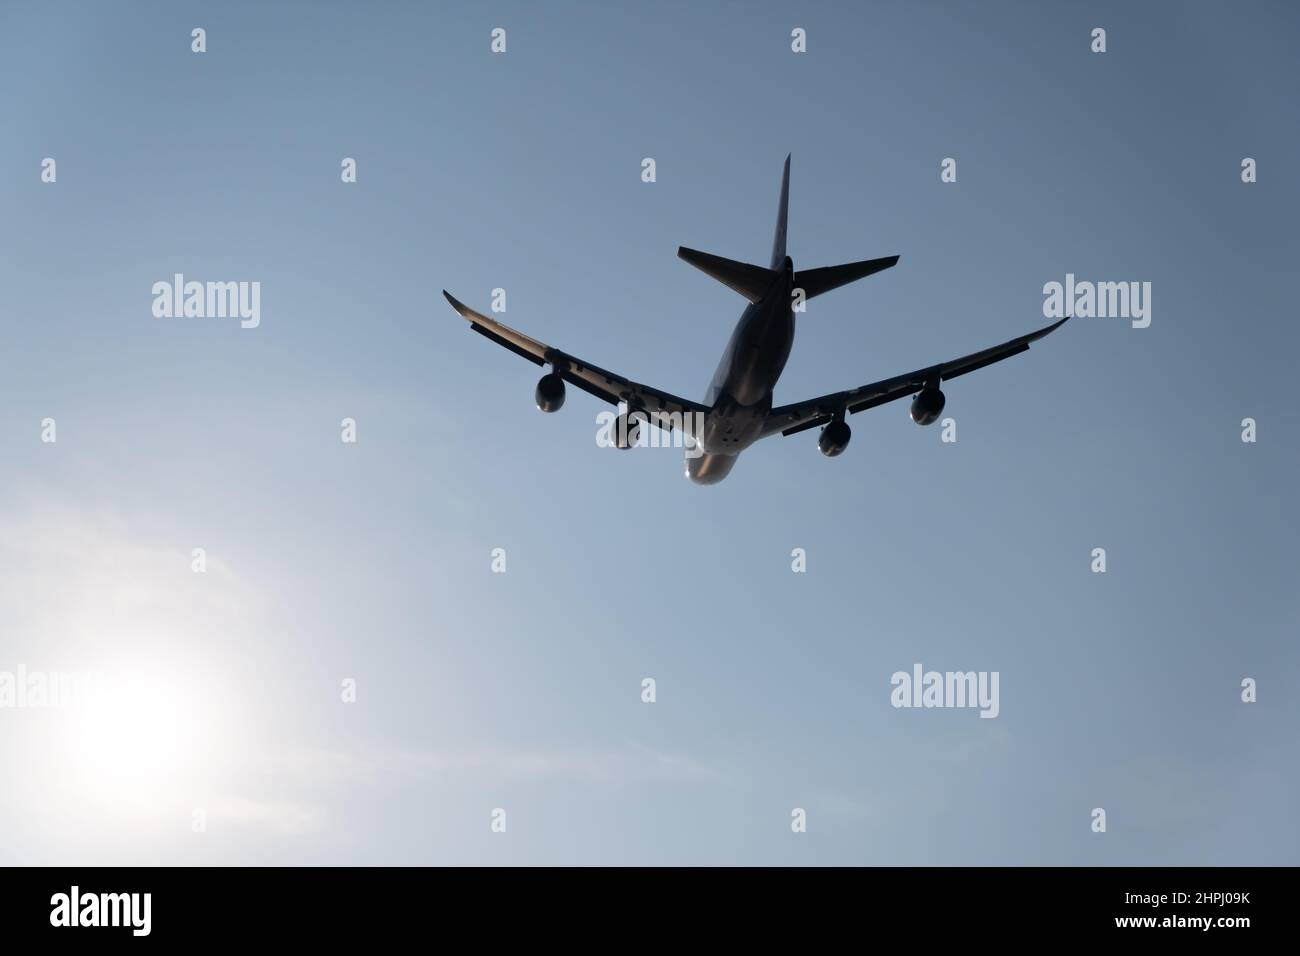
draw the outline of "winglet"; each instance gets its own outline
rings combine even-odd
[[[486,319],[486,318],[468,307],[458,300],[444,289],[443,294],[455,311],[465,319],[473,324],[477,324]]]
[[[1027,335],[1025,338],[1026,343],[1035,341],[1049,334],[1067,322],[1072,317],[1068,315],[1048,326]]]

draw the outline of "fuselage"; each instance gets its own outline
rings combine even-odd
[[[686,474],[693,482],[712,485],[726,477],[741,452],[761,436],[763,426],[772,407],[773,390],[788,360],[794,339],[795,319],[792,303],[794,272],[791,259],[787,256],[774,277],[772,286],[761,299],[746,308],[735,328],[720,361],[705,398],[709,411],[705,414],[702,432],[694,437],[699,447],[689,449],[686,458]]]

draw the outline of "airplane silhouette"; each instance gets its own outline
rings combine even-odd
[[[898,255],[797,272],[786,252],[790,156],[786,156],[773,249],[768,269],[681,247],[678,256],[749,300],[722,356],[702,404],[628,380],[547,345],[471,309],[443,290],[448,302],[480,334],[536,364],[552,366],[535,387],[536,405],[544,412],[557,412],[564,403],[566,382],[620,408],[613,432],[617,447],[629,448],[638,440],[640,423],[649,421],[661,429],[681,429],[687,446],[686,475],[697,484],[716,484],[728,475],[741,452],[758,440],[777,433],[788,436],[821,425],[818,446],[827,457],[841,454],[848,444],[852,433],[844,417],[912,394],[911,419],[921,426],[937,421],[946,404],[940,383],[1028,350],[1030,344],[1062,326],[1069,316],[1041,329],[971,355],[856,388],[773,408],[773,391],[789,357],[794,338],[796,307],[804,301],[896,265]]]

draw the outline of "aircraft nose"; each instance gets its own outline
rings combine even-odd
[[[719,483],[728,475],[736,460],[736,455],[705,454],[694,458],[687,456],[685,474],[693,482],[697,484],[708,485]]]

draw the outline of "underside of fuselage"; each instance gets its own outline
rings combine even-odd
[[[725,479],[740,452],[759,438],[772,405],[773,391],[789,357],[794,336],[793,288],[796,274],[787,251],[790,157],[786,157],[773,244],[768,270],[704,254],[691,254],[687,260],[751,300],[733,332],[706,394],[707,411],[702,432],[694,437],[697,447],[687,451],[686,474],[694,483],[713,484]]]
[[[720,481],[729,473],[739,452],[761,437],[763,426],[772,407],[773,390],[788,360],[794,338],[794,314],[791,306],[792,262],[785,256],[783,267],[765,296],[747,307],[736,326],[706,395],[710,410],[705,416],[702,433],[694,436],[697,446],[692,457],[688,452],[686,474],[696,483],[711,484]]]

